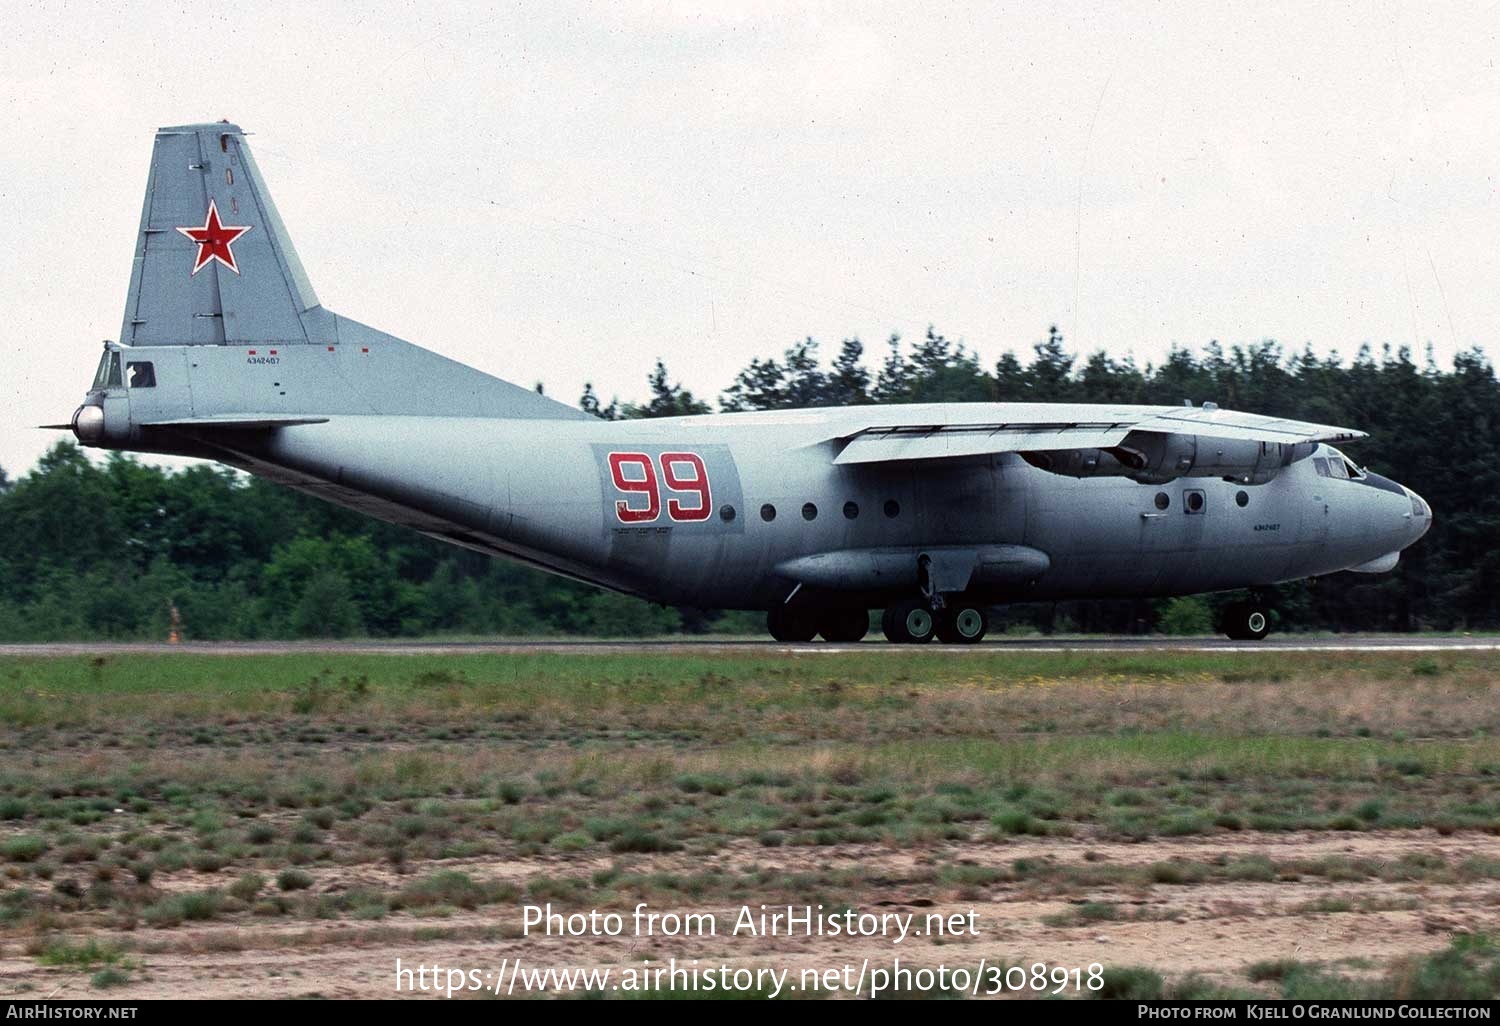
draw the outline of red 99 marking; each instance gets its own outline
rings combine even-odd
[[[683,452],[661,453],[659,458],[667,487],[672,491],[697,494],[696,506],[686,507],[676,498],[669,498],[667,504],[669,516],[673,521],[694,522],[706,520],[711,514],[712,502],[708,475],[703,460],[695,453]],[[679,477],[679,468],[691,468],[691,477]]]
[[[660,517],[662,490],[652,459],[647,454],[632,452],[618,452],[607,455],[613,485],[627,497],[615,502],[616,517],[623,523],[649,523]],[[666,452],[658,457],[666,490],[696,497],[690,504],[674,496],[669,496],[666,503],[670,519],[677,522],[700,522],[710,518],[712,511],[711,487],[705,463],[698,454],[689,452]]]
[[[660,511],[659,491],[654,467],[648,455],[638,453],[609,453],[608,460],[614,485],[621,492],[646,496],[646,506],[632,506],[629,499],[617,500],[615,506],[618,519],[626,523],[634,523],[654,521],[658,518]]]

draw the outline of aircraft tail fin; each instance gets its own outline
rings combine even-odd
[[[581,411],[336,314],[321,306],[239,126],[226,121],[161,128],[156,136],[120,341],[131,348],[191,346],[246,347],[251,364],[281,365],[277,412],[323,414],[334,412],[562,419],[588,417]],[[200,415],[227,417],[264,413],[265,395],[249,395],[249,382],[221,374],[216,380],[173,394]],[[377,368],[309,361],[312,353],[383,354]],[[192,362],[199,375],[209,375],[209,354]]]
[[[323,312],[238,125],[227,122],[161,128],[157,131],[120,341],[128,345],[234,344],[243,342],[312,343]]]

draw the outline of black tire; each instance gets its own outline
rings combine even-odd
[[[978,606],[962,604],[950,604],[939,618],[936,632],[939,639],[945,643],[954,644],[975,644],[982,640],[988,629],[988,618],[985,610]]]
[[[1223,621],[1223,631],[1231,640],[1248,641],[1258,641],[1264,639],[1270,632],[1269,613],[1265,608],[1255,603],[1244,602],[1233,604],[1225,609]]]
[[[895,622],[895,605],[883,609],[881,620],[882,632],[888,643],[897,644],[902,642],[896,631]]]
[[[767,613],[767,627],[774,640],[786,643],[804,643],[812,641],[817,632],[817,626],[812,617],[800,610],[796,610],[783,606],[776,606]]]
[[[824,640],[835,643],[855,643],[860,641],[866,636],[869,626],[868,612],[864,609],[835,609],[825,611],[819,619],[819,633]]]
[[[903,600],[888,607],[883,614],[882,625],[887,639],[893,643],[902,644],[923,644],[932,640],[936,633],[937,619],[926,603],[916,600]]]

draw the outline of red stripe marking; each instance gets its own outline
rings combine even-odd
[[[248,350],[249,355],[256,355],[257,351],[253,349]]]

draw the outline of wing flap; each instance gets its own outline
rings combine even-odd
[[[1119,444],[1130,431],[1129,426],[1079,425],[967,425],[958,427],[902,428],[870,429],[855,435],[834,459],[836,465],[980,456],[1007,452],[1077,448],[1104,448]]]

